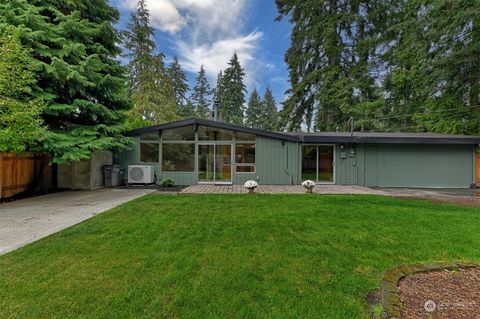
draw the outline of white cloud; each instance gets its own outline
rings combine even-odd
[[[269,69],[271,64],[263,63],[256,58],[257,49],[262,36],[262,32],[252,31],[244,32],[244,16],[247,11],[250,0],[146,0],[147,7],[150,12],[152,24],[158,30],[170,33],[173,37],[181,64],[188,71],[197,73],[203,63],[212,84],[214,85],[217,73],[226,67],[229,60],[235,51],[238,55],[240,62],[246,71],[246,82],[247,86],[255,85],[255,72],[264,67]],[[123,0],[125,6],[131,10],[136,8],[137,0]]]
[[[232,28],[240,28],[241,16],[246,6],[247,0],[146,0],[146,4],[151,16],[152,25],[159,30],[173,34],[178,32],[188,26],[192,29],[192,33],[198,35],[201,33],[207,32],[210,36],[215,34],[219,35],[232,32]],[[130,10],[135,10],[137,6],[138,0],[123,0],[123,5]]]
[[[187,22],[173,2],[174,1],[168,0],[146,0],[146,4],[151,16],[151,22],[154,27],[163,31],[171,33],[175,33],[181,30],[185,26]],[[124,4],[127,8],[131,10],[135,10],[137,6],[137,0],[124,0]]]
[[[254,32],[247,35],[220,40],[210,43],[205,43],[198,45],[188,41],[178,41],[178,47],[184,68],[192,72],[198,72],[202,64],[204,65],[208,75],[212,80],[216,77],[219,71],[225,69],[229,60],[236,51],[241,64],[244,68],[248,67],[250,70],[255,61],[254,54],[259,40],[263,34],[259,32]]]

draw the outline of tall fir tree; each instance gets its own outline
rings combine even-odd
[[[246,116],[245,123],[247,127],[259,129],[264,127],[261,126],[265,119],[262,119],[263,114],[263,107],[261,99],[256,88],[252,92],[249,99],[246,111]]]
[[[179,114],[181,117],[182,118],[192,118],[196,117],[196,110],[191,98],[187,98],[186,103],[183,105],[179,107]]]
[[[141,126],[157,124],[175,120],[179,118],[173,84],[168,75],[164,65],[164,57],[163,53],[156,53],[156,45],[153,39],[154,31],[150,24],[150,16],[144,0],[139,0],[136,12],[131,12],[130,21],[127,27],[127,31],[123,32],[125,46],[128,51],[125,57],[129,58],[128,69],[128,81],[129,93],[134,104],[133,108],[129,113],[127,124],[129,128],[141,127]]]
[[[125,55],[129,60],[127,67],[128,69],[128,77],[129,91],[130,93],[135,92],[143,81],[150,76],[151,68],[154,63],[154,53],[156,49],[156,45],[153,39],[154,33],[154,29],[150,25],[150,15],[145,3],[145,0],[139,0],[138,2],[136,11],[130,13],[130,20],[127,26],[127,30],[122,32],[125,47],[128,51]],[[163,63],[163,55],[158,55],[158,62]]]
[[[216,85],[214,89],[214,93],[213,100],[219,102],[220,102],[222,96],[224,91],[223,78],[223,72],[224,71],[220,70],[217,76]]]
[[[46,139],[42,147],[44,151],[49,153],[52,161],[57,163],[90,158],[94,150],[118,150],[127,148],[131,140],[123,136],[124,111],[129,109],[130,105],[125,93],[125,68],[120,65],[118,58],[120,51],[118,45],[120,39],[113,26],[119,20],[119,12],[105,0],[76,1],[63,2],[48,0],[27,1],[23,0],[2,0],[0,4],[0,33],[10,25],[19,26],[23,31],[21,44],[32,49],[31,62],[34,66],[36,83],[31,85],[33,95],[45,100],[45,107],[42,111],[42,117],[48,129]]]
[[[219,109],[223,115],[225,122],[231,123],[239,125],[243,124],[244,116],[244,105],[245,101],[246,87],[243,81],[245,73],[240,64],[237,54],[235,52],[228,64],[229,65],[225,70],[221,79],[221,94],[219,94],[219,100],[220,104]]]
[[[391,32],[383,32],[383,44],[390,44],[382,57],[389,70],[384,82],[384,87],[388,109],[393,110],[388,123],[390,128],[399,130],[431,131],[436,132],[478,134],[480,130],[480,21],[480,6],[474,1],[429,1],[411,0],[406,3],[392,3],[387,12]]]
[[[45,137],[45,128],[42,120],[40,116],[43,105],[41,99],[32,96],[32,87],[36,82],[34,77],[32,59],[27,48],[22,47],[20,40],[21,30],[15,27],[8,27],[3,34],[0,34],[0,152],[16,152],[18,153],[35,150]]]
[[[168,69],[168,75],[172,82],[176,102],[179,107],[183,106],[187,101],[187,96],[189,88],[187,79],[186,74],[182,68],[179,62],[177,57],[175,56],[172,61]]]
[[[375,95],[375,82],[370,73],[371,55],[376,51],[372,39],[376,31],[370,17],[377,8],[379,0],[361,1],[338,0],[302,1],[276,0],[280,15],[279,19],[287,16],[293,24],[291,39],[292,43],[286,54],[285,58],[289,68],[291,87],[289,98],[285,101],[283,113],[286,117],[288,130],[298,129],[305,123],[308,130],[331,130],[346,128],[348,119],[354,114],[363,111],[364,107],[356,107],[359,105],[373,102],[379,97]]]
[[[202,65],[198,74],[196,78],[196,83],[193,89],[192,96],[191,98],[195,112],[195,116],[199,118],[208,118],[210,110],[212,90],[206,76],[205,68]]]
[[[268,86],[264,94],[262,102],[262,106],[260,116],[260,128],[267,130],[271,130],[275,131],[280,129],[279,116],[278,109],[277,111],[276,103],[271,90]]]

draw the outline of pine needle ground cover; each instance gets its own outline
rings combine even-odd
[[[420,201],[371,196],[267,195],[221,195],[173,196],[152,194],[123,205],[64,231],[0,257],[0,318],[290,318],[367,318],[370,312],[364,296],[378,286],[382,273],[389,268],[406,263],[450,261],[480,261],[480,209]]]

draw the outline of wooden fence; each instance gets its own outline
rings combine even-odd
[[[52,189],[54,187],[53,178],[53,170],[49,162],[48,156],[44,154],[30,153],[21,154],[9,153],[0,153],[0,199],[11,197],[20,193],[27,192],[35,193]]]
[[[480,187],[480,153],[475,153],[475,157],[476,177],[475,183],[476,181],[476,187]]]

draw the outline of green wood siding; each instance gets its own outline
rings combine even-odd
[[[473,160],[474,150],[473,146],[465,145],[367,145],[365,148],[365,163],[364,167],[365,181],[365,186],[390,187],[429,187],[462,188],[469,187],[473,180],[474,163]]]
[[[257,181],[261,184],[299,184],[299,176],[298,178],[300,162],[299,157],[299,144],[297,143],[278,140],[265,137],[257,136],[256,143],[256,170],[255,174],[246,173],[234,174],[234,183],[239,184],[243,183],[247,180],[252,179]]]
[[[350,152],[351,146],[345,144],[344,151],[343,157],[341,145],[337,144],[335,148],[335,183],[339,185],[361,185],[375,187],[427,187],[462,188],[469,187],[474,181],[474,145],[432,145],[398,144],[356,145],[354,154]],[[281,184],[288,185],[301,183],[301,144],[294,142],[283,141],[266,137],[257,136],[256,143],[256,173],[233,173],[233,183],[242,184],[246,181],[252,179],[257,181],[261,184]],[[169,172],[161,173],[158,162],[155,166],[157,176],[161,178],[170,177],[175,180],[177,185],[189,185],[197,183],[197,172]],[[141,164],[139,160],[139,142],[138,137],[131,150],[118,154],[115,158],[115,163],[125,168],[129,165]]]
[[[344,145],[343,144],[344,148],[342,150],[342,145],[336,145],[335,150],[335,183],[339,185],[356,185],[362,183],[363,176],[358,173],[362,171],[363,163],[362,159],[363,159],[364,150],[363,146],[359,145],[354,146]],[[353,149],[354,153],[351,153]]]
[[[467,188],[473,183],[474,173],[474,148],[470,145],[445,145],[385,144],[375,145],[357,145],[355,149],[355,156],[350,155],[349,146],[345,145],[345,157],[342,159],[340,145],[337,145],[336,160],[336,184],[343,185],[358,185],[374,187],[412,187],[435,188]]]

